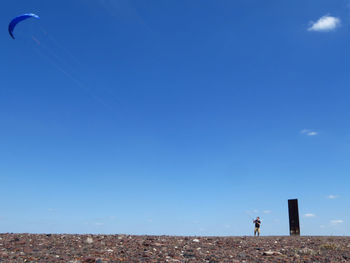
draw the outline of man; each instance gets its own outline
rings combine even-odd
[[[259,217],[258,217],[254,220],[253,221],[254,225],[255,223],[254,236],[256,236],[256,233],[259,237],[260,233],[260,229],[261,221]]]

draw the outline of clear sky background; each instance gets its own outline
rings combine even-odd
[[[168,0],[62,0],[58,1],[36,0],[5,1],[1,2],[0,17],[1,65],[0,70],[0,232],[67,233],[105,233],[191,235],[251,235],[253,230],[252,217],[262,217],[262,235],[289,235],[287,199],[299,198],[301,233],[305,235],[350,235],[349,189],[350,153],[350,6],[347,0],[234,0]],[[7,31],[9,20],[22,13],[36,13],[41,20],[30,19],[23,22],[15,29],[16,40],[11,39]]]

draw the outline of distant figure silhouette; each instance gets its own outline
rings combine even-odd
[[[260,229],[261,221],[259,217],[258,217],[254,220],[253,221],[254,225],[255,223],[254,236],[256,236],[256,233],[259,237],[260,233]]]

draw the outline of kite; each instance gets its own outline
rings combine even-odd
[[[28,13],[30,14],[26,14],[20,15],[18,16],[13,19],[12,20],[9,25],[8,28],[9,33],[12,38],[15,39],[13,32],[17,24],[24,20],[28,19],[29,18],[34,18],[39,19],[39,16],[35,15],[36,14]]]

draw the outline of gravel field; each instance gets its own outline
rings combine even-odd
[[[212,263],[221,262],[350,262],[350,237],[328,237],[308,236],[298,237],[280,236],[258,237],[197,237],[163,236],[100,235],[45,234],[0,234],[0,262],[42,262],[95,263],[128,262],[208,262]]]

